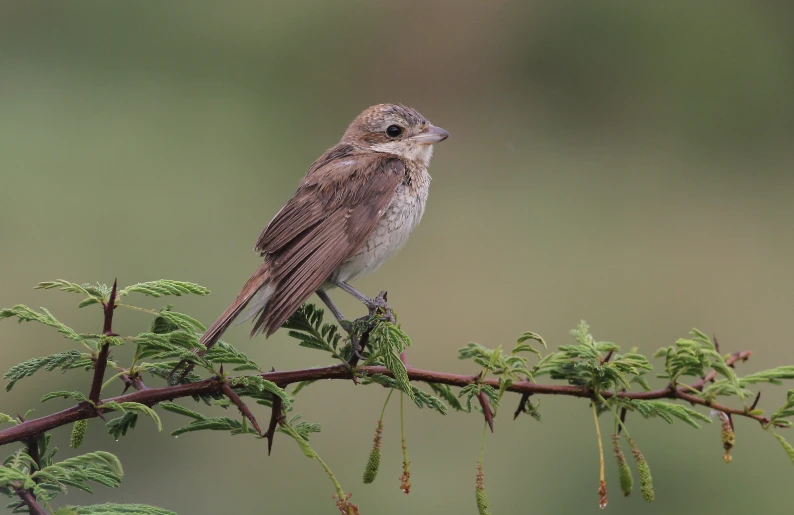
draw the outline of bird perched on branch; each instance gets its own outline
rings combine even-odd
[[[379,104],[366,109],[353,120],[338,143],[313,163],[294,195],[275,216],[260,235],[254,249],[264,257],[264,262],[248,280],[235,300],[202,336],[201,342],[207,349],[214,345],[235,319],[255,319],[252,336],[259,332],[271,335],[315,292],[341,322],[344,317],[325,292],[335,286],[349,293],[372,309],[378,302],[353,288],[348,282],[374,271],[403,246],[422,217],[428,195],[430,176],[427,171],[435,143],[445,140],[449,135],[446,131],[433,125],[416,110],[397,104]]]

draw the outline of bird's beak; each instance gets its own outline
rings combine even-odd
[[[418,143],[428,145],[438,143],[448,138],[450,134],[445,130],[436,126],[430,125],[427,129],[416,135],[411,138]]]

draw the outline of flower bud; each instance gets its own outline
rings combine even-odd
[[[633,487],[633,479],[631,470],[621,449],[619,443],[619,436],[613,433],[612,438],[614,451],[616,458],[621,489],[624,495],[625,496],[629,496]]]
[[[638,473],[640,480],[640,485],[643,498],[648,502],[652,502],[654,498],[654,493],[650,469],[643,455],[637,447],[633,439],[627,437],[627,439],[637,464]]]
[[[367,463],[365,467],[363,478],[363,482],[366,484],[372,483],[375,479],[379,470],[381,455],[381,442],[383,426],[383,421],[379,419],[374,438],[374,443]]]
[[[86,433],[87,427],[87,420],[79,420],[74,423],[73,428],[71,434],[70,443],[70,447],[77,449],[82,443]]]

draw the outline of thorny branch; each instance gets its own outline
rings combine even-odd
[[[267,431],[263,435],[268,441],[268,455],[270,455],[277,425],[282,422],[284,417],[282,411],[282,401],[280,397],[274,395],[271,408],[271,417]]]
[[[81,420],[95,417],[102,413],[101,403],[98,409],[87,403],[82,403],[65,410],[36,419],[28,420],[0,432],[0,445],[23,441],[42,434],[46,431]],[[274,371],[263,373],[259,376],[282,387],[298,382],[328,379],[350,380],[358,376],[380,374],[392,377],[392,372],[382,366],[363,366],[353,369],[347,363],[325,367],[285,371]],[[191,383],[155,388],[149,388],[106,399],[102,402],[136,402],[151,406],[160,402],[199,395],[223,394],[223,384],[215,377]],[[669,386],[655,390],[642,392],[624,392],[602,391],[598,394],[605,399],[616,397],[639,400],[666,399],[677,399],[708,407],[728,414],[750,418],[765,426],[771,421],[765,416],[752,414],[744,408],[734,408],[706,400],[691,393],[692,389],[688,386]],[[409,380],[463,387],[478,381],[499,389],[498,379],[490,378],[483,379],[469,374],[454,374],[406,367]],[[587,387],[571,385],[539,384],[527,381],[510,385],[506,390],[522,394],[562,395],[595,400],[598,395]],[[735,354],[727,361],[731,364],[750,355],[748,351]],[[280,411],[274,410],[277,417]]]
[[[89,395],[89,400],[96,404],[100,399],[100,395],[109,354],[110,345],[108,341],[104,341],[94,363],[94,374]],[[116,305],[117,280],[114,280],[113,286],[108,300],[103,306],[104,315],[103,334],[108,337],[117,335],[112,330],[112,325],[113,315]]]
[[[241,398],[232,389],[226,381],[221,384],[221,390],[237,407],[243,416],[245,416],[252,424],[259,435],[263,435],[261,429],[253,414]]]
[[[32,492],[21,487],[15,487],[16,494],[20,497],[21,501],[19,507],[26,506],[30,515],[48,515],[48,512],[46,511],[37,503],[36,498]]]

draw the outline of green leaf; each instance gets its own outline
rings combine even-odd
[[[14,482],[26,482],[28,478],[27,474],[13,468],[4,466],[0,466],[0,487],[6,487],[10,485]]]
[[[10,416],[3,413],[0,413],[0,424],[4,424],[5,423],[10,422],[15,425],[17,424],[17,423],[16,419]]]
[[[58,353],[43,357],[34,358],[12,367],[6,372],[3,378],[7,380],[6,391],[10,391],[18,380],[31,376],[42,369],[49,372],[59,368],[63,372],[72,369],[79,368],[90,369],[93,363],[90,354],[82,353],[74,350]]]
[[[136,412],[128,411],[121,416],[108,421],[106,425],[109,434],[117,441],[121,436],[125,436],[129,430],[134,429],[137,423],[138,415]]]
[[[321,425],[318,423],[312,423],[304,421],[300,422],[296,422],[301,418],[297,415],[291,418],[288,425],[305,441],[309,441],[311,433],[319,433],[321,430]],[[290,434],[290,432],[280,425],[278,431],[286,434]]]
[[[307,381],[302,381],[298,383],[292,391],[291,394],[293,397],[299,392],[306,387],[318,381],[316,380],[309,380]]]
[[[181,405],[171,402],[163,402],[158,405],[163,409],[170,412],[198,420],[202,420],[206,418],[205,416],[195,411],[189,409]]]
[[[93,296],[84,286],[64,280],[59,279],[54,281],[41,282],[33,289],[50,289],[57,288],[61,291],[76,293],[88,296]]]
[[[764,383],[769,383],[777,385],[781,385],[783,379],[794,379],[794,366],[784,366],[771,369],[765,370],[749,374],[739,379],[739,385],[743,387],[751,384]]]
[[[37,468],[37,465],[35,461],[24,449],[18,449],[15,453],[11,455],[4,460],[4,466],[17,470],[33,470]]]
[[[198,336],[195,332],[177,329],[171,332],[163,334],[151,333],[141,333],[135,337],[136,347],[136,360],[147,359],[177,359],[175,360],[187,359],[192,362],[198,361],[207,366],[207,361],[196,356],[193,350],[200,348],[199,340]]]
[[[243,427],[243,424],[238,420],[225,417],[214,417],[212,418],[205,418],[200,420],[196,420],[182,427],[175,430],[170,435],[177,436],[185,433],[203,430],[222,431],[229,431],[233,434],[245,434],[243,433],[257,434],[253,428],[247,427]]]
[[[454,410],[459,411],[466,411],[463,407],[458,399],[451,390],[451,388],[447,385],[438,383],[428,383],[431,389],[442,399],[446,401]]]
[[[443,415],[447,414],[447,407],[442,401],[426,392],[412,385],[410,385],[413,396],[414,403],[420,408],[427,406],[437,411]],[[400,390],[398,383],[395,379],[381,374],[375,374],[363,379],[364,384],[376,383],[389,388]],[[459,401],[453,397],[456,404],[460,406]],[[450,390],[449,394],[452,395]]]
[[[292,400],[288,394],[284,390],[274,383],[259,376],[242,376],[231,379],[230,384],[233,387],[243,387],[247,389],[244,395],[248,395],[267,392],[280,398],[284,404],[286,410],[292,405]]]
[[[304,304],[283,324],[283,328],[289,329],[288,336],[299,340],[299,346],[328,352],[340,359],[338,346],[342,336],[338,331],[338,325],[323,323],[324,311],[311,304]]]
[[[78,304],[78,308],[81,308],[86,307],[90,305],[97,304],[101,302],[97,299],[92,297],[90,298],[85,299]]]
[[[260,371],[260,366],[246,355],[227,343],[219,340],[207,353],[204,357],[209,361],[216,364],[224,363],[225,364],[234,364],[239,365],[233,368],[234,371],[240,371],[249,370]]]
[[[786,452],[789,458],[794,465],[794,447],[786,441],[784,437],[775,432],[772,432],[773,436],[777,439]]]
[[[394,374],[394,378],[399,389],[404,392],[413,400],[416,400],[411,387],[409,378],[407,374],[407,370],[398,353],[392,350],[387,350],[382,356],[385,367]]]
[[[202,323],[190,316],[185,314],[169,310],[161,310],[158,315],[179,328],[187,331],[198,332],[202,332],[206,330],[206,328]]]
[[[162,279],[155,281],[140,283],[126,287],[118,292],[118,296],[122,297],[132,293],[139,293],[158,298],[164,296],[180,296],[188,294],[194,294],[202,296],[210,294],[210,290],[195,283]]]
[[[385,367],[393,374],[398,388],[409,396],[412,400],[417,401],[410,384],[406,368],[399,355],[411,344],[410,339],[401,329],[387,321],[380,321],[371,332],[370,338],[370,342],[373,348],[381,358]]]
[[[169,381],[169,385],[175,385],[179,379],[179,374],[170,374],[178,364],[179,360],[157,363],[139,363],[135,368],[139,370],[144,370],[152,375]],[[196,382],[204,379],[195,372],[189,372],[180,382],[180,384],[187,384]],[[208,399],[213,397],[212,396],[201,396]]]
[[[539,334],[529,331],[525,332],[518,338],[517,343],[521,344],[529,340],[533,340],[543,345],[544,348],[547,348],[547,345],[545,341]],[[531,347],[527,350],[533,351],[539,354],[538,351]]]
[[[68,398],[73,399],[80,402],[84,401],[88,401],[88,397],[81,392],[77,391],[57,391],[46,394],[42,397],[40,402],[45,402],[52,399],[59,398]]]
[[[794,390],[788,390],[785,404],[778,409],[770,418],[770,424],[783,424],[790,428],[791,425],[791,421],[785,419],[794,416]]]
[[[95,285],[85,284],[81,285],[60,279],[55,281],[41,282],[34,289],[50,289],[57,288],[62,291],[80,294],[87,296],[78,304],[78,308],[82,308],[89,305],[98,304],[106,301],[110,293],[110,289],[105,285]]]
[[[0,310],[0,320],[12,317],[17,317],[20,323],[34,321],[55,328],[67,338],[76,341],[83,341],[86,339],[58,320],[46,309],[41,307],[42,313],[37,312],[24,305],[16,305],[15,307]]]
[[[135,402],[106,402],[101,404],[100,408],[104,411],[116,411],[141,413],[150,417],[156,424],[158,431],[162,431],[162,423],[160,418],[152,408],[143,404]]]
[[[296,442],[305,456],[311,459],[319,458],[318,456],[306,439],[296,431],[297,430],[288,424],[284,424],[279,427],[279,431],[292,437]]]
[[[68,485],[91,493],[91,489],[87,483],[92,482],[109,487],[118,487],[123,476],[123,470],[119,461],[113,454],[102,451],[98,451],[73,457],[45,467],[29,476],[44,488],[56,488],[65,492]]]
[[[696,428],[701,427],[696,420],[704,422],[711,423],[711,419],[707,416],[691,408],[682,405],[660,400],[627,400],[621,399],[619,403],[639,413],[645,418],[659,417],[669,423],[673,423],[675,417]]]

